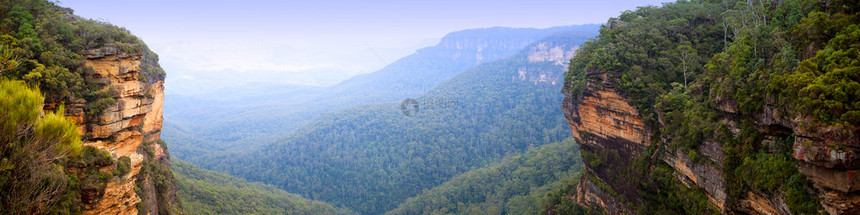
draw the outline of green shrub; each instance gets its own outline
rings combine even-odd
[[[80,151],[81,144],[80,135],[73,121],[59,113],[53,112],[42,115],[43,99],[38,90],[29,87],[21,81],[11,81],[0,77],[0,191],[0,206],[4,213],[16,214],[45,213],[49,211],[63,211],[53,206],[68,202],[65,195],[69,178],[64,168],[60,165],[67,155],[76,156]],[[64,111],[61,106],[57,111]],[[41,189],[31,189],[36,187]]]
[[[127,156],[123,156],[119,158],[117,162],[117,171],[115,175],[122,176],[130,172],[131,169],[130,164],[130,158]]]

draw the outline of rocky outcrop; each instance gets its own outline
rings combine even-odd
[[[767,197],[758,194],[754,192],[747,192],[744,197],[740,201],[738,210],[750,214],[762,214],[771,215],[790,214],[788,207],[784,203],[781,196],[771,197]]]
[[[689,184],[684,184],[688,187],[696,186],[703,188],[709,201],[715,206],[721,210],[725,210],[725,205],[727,196],[725,190],[724,176],[721,167],[718,165],[710,165],[710,163],[694,162],[686,154],[676,150],[674,153],[668,153],[662,157],[662,161],[669,165],[679,173],[680,181],[685,182],[689,181],[693,183]],[[717,144],[712,142],[709,144]]]
[[[563,66],[566,68],[569,62],[568,60],[574,56],[578,47],[563,42],[541,41],[531,45],[526,51],[526,58],[529,63],[540,63],[545,62],[557,66]],[[552,85],[558,84],[562,82],[562,77],[553,71],[549,71],[546,69],[539,66],[522,66],[517,69],[517,75],[511,77],[512,81],[525,81],[530,82],[536,85],[540,83],[548,83]]]
[[[625,147],[641,151],[642,147],[650,145],[642,119],[637,110],[632,106],[620,95],[616,92],[609,80],[608,74],[603,72],[591,72],[587,74],[590,80],[587,84],[586,89],[581,98],[575,98],[569,90],[569,83],[565,85],[563,105],[563,111],[575,137],[582,143],[597,139],[604,140],[617,139],[633,144]],[[583,138],[583,133],[589,134],[589,138]]]
[[[792,121],[794,126],[795,140],[793,147],[793,156],[799,161],[798,170],[814,183],[819,192],[822,205],[829,214],[860,214],[860,127],[849,125],[836,125],[826,126],[815,122],[808,118],[797,118]]]
[[[84,214],[137,214],[140,208],[151,214],[159,214],[158,204],[144,204],[144,207],[139,207],[139,203],[147,201],[157,202],[158,195],[148,195],[154,193],[154,189],[145,189],[152,179],[151,175],[141,173],[145,165],[158,165],[169,166],[166,154],[160,145],[155,143],[159,138],[163,122],[162,111],[164,96],[163,81],[157,80],[152,83],[142,82],[140,76],[142,54],[128,52],[107,44],[104,48],[87,50],[85,65],[93,69],[95,77],[106,81],[109,89],[115,91],[113,98],[115,103],[96,116],[88,116],[84,114],[85,101],[80,100],[67,105],[66,114],[77,121],[84,136],[84,146],[105,150],[109,152],[115,164],[120,157],[128,157],[130,161],[130,172],[108,181],[103,186],[103,192],[89,193],[85,190],[82,196],[87,196],[84,206]],[[117,169],[116,165],[101,167],[100,172],[111,172]],[[148,155],[141,149],[152,149],[153,156]],[[141,188],[144,196],[139,196],[134,187]],[[175,192],[166,196],[175,199]]]
[[[539,42],[539,43],[532,45],[528,52],[527,59],[531,62],[543,62],[545,61],[552,62],[557,65],[567,65],[570,59],[574,57],[578,48],[578,46],[567,47],[570,45],[564,44],[556,44],[548,42]]]
[[[618,139],[627,141],[636,144],[625,147],[638,148],[650,145],[648,141],[643,122],[636,109],[632,106],[620,95],[615,91],[613,86],[608,81],[607,74],[595,72],[587,75],[598,81],[590,82],[586,88],[586,92],[576,104],[573,103],[572,98],[565,100],[565,105],[564,110],[570,126],[573,131],[573,136],[578,139],[584,140],[581,133],[585,132],[592,135],[597,138],[606,140],[611,139]]]
[[[800,173],[812,181],[819,195],[822,207],[830,214],[860,214],[860,161],[860,128],[856,126],[843,124],[839,125],[827,125],[814,121],[811,116],[801,117],[795,117],[783,108],[779,108],[775,101],[769,97],[761,112],[754,116],[756,124],[760,126],[765,134],[769,136],[775,133],[793,133],[794,141],[792,148],[792,155],[798,162],[797,166]]]
[[[563,111],[575,138],[579,144],[584,157],[595,156],[606,156],[597,167],[592,165],[585,165],[585,175],[578,185],[575,198],[580,204],[598,206],[611,214],[630,214],[635,213],[628,203],[636,203],[641,201],[638,195],[633,181],[617,176],[614,171],[627,171],[633,159],[643,153],[646,146],[650,145],[644,124],[636,109],[617,93],[609,80],[608,74],[603,72],[588,72],[589,81],[581,98],[577,98],[568,91],[570,83],[566,83],[564,92]]]
[[[570,83],[565,83],[563,110],[574,136],[580,144],[586,170],[572,198],[581,204],[601,209],[610,214],[630,214],[638,212],[630,206],[639,205],[641,196],[636,194],[636,185],[617,178],[618,171],[630,171],[632,159],[641,156],[649,156],[650,160],[657,160],[671,167],[674,171],[673,176],[687,187],[703,191],[712,205],[723,213],[776,214],[791,214],[781,192],[769,194],[746,190],[736,198],[732,205],[728,202],[726,174],[723,166],[726,156],[720,143],[714,140],[705,140],[693,151],[705,159],[692,159],[686,151],[672,149],[664,145],[654,145],[649,141],[655,128],[645,126],[638,110],[628,103],[628,99],[618,93],[612,85],[613,73],[587,71],[587,79],[581,95],[572,95]],[[860,140],[858,127],[851,125],[825,125],[803,117],[790,118],[790,114],[769,98],[761,112],[754,115],[751,120],[754,128],[763,135],[761,142],[748,144],[766,148],[778,139],[794,138],[792,154],[796,160],[799,172],[811,181],[825,211],[830,214],[860,214],[860,152]],[[723,116],[720,123],[737,136],[740,132],[736,102],[718,96],[711,106]],[[642,154],[651,146],[659,148],[662,153]],[[661,142],[668,142],[668,137],[660,136]],[[658,114],[658,127],[663,123]]]
[[[461,59],[473,61],[476,63],[488,62],[506,57],[528,45],[538,38],[522,37],[495,37],[489,36],[492,29],[484,30],[468,30],[452,33],[444,37],[437,46],[432,48],[439,49],[450,50],[443,54],[447,57],[453,59]]]

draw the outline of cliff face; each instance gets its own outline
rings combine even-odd
[[[529,62],[538,62],[547,61],[552,62],[557,65],[567,65],[570,59],[575,56],[576,50],[580,47],[576,46],[572,46],[568,44],[559,44],[548,42],[539,42],[536,44],[532,45],[528,52],[528,57]]]
[[[649,140],[653,134],[664,126],[658,115],[658,128],[649,128],[643,124],[639,111],[628,103],[628,99],[618,94],[611,83],[612,73],[598,72],[586,72],[588,79],[581,97],[577,98],[570,91],[571,83],[566,83],[562,92],[566,94],[562,107],[574,136],[580,144],[585,165],[585,174],[571,198],[580,204],[604,210],[610,214],[630,214],[638,212],[634,206],[640,204],[643,197],[637,193],[643,189],[633,177],[618,172],[632,171],[633,160],[642,157],[653,162],[661,162],[673,168],[672,175],[687,187],[703,191],[711,204],[723,213],[778,214],[791,214],[783,193],[770,195],[746,189],[734,205],[727,203],[727,183],[723,165],[726,156],[720,142],[705,139],[695,153],[705,158],[696,161],[685,152],[671,149],[663,145],[653,145]],[[792,118],[769,103],[754,121],[755,128],[764,135],[763,140],[755,145],[767,146],[775,140],[793,135],[794,139],[792,150],[799,172],[813,182],[821,205],[828,214],[860,214],[860,199],[858,171],[858,128],[850,126],[824,126],[802,117]],[[717,99],[712,106],[723,115],[721,123],[736,135],[740,132],[738,119],[733,117],[733,105],[721,105],[735,102]],[[657,147],[652,154],[645,154],[649,146]],[[663,143],[668,137],[658,135]],[[751,175],[742,177],[758,177]]]
[[[804,1],[804,7],[790,2],[740,1],[680,1],[657,7],[640,8],[609,19],[596,39],[585,43],[572,59],[565,79],[563,111],[581,147],[586,171],[576,192],[567,195],[580,203],[613,214],[625,213],[662,214],[671,213],[694,214],[860,214],[860,178],[857,174],[860,161],[860,109],[858,105],[860,77],[856,71],[860,63],[854,54],[859,40],[855,37],[860,9],[854,3],[842,2]],[[762,45],[762,38],[770,38],[773,45]],[[752,25],[748,34],[735,31]],[[797,16],[787,16],[780,11],[793,11]]]
[[[798,170],[813,182],[820,193],[819,196],[825,209],[832,214],[860,214],[860,173],[860,133],[860,128],[848,125],[840,126],[822,126],[808,119],[798,117],[792,121],[793,129],[796,135],[793,147],[793,155],[799,161]]]
[[[432,49],[447,50],[442,54],[451,59],[472,61],[476,64],[479,63],[492,61],[507,57],[540,38],[538,35],[545,34],[537,30],[530,31],[526,30],[521,30],[523,35],[510,36],[509,34],[494,34],[493,32],[515,31],[515,29],[499,29],[468,30],[452,33],[444,37],[437,46],[426,49],[428,50]],[[533,33],[534,36],[528,35]]]
[[[82,191],[82,200],[85,214],[156,214],[167,211],[177,203],[175,185],[169,184],[161,189],[153,186],[152,178],[165,177],[156,175],[159,169],[165,169],[170,165],[166,151],[157,143],[163,122],[162,113],[164,94],[163,80],[156,80],[149,83],[142,81],[140,75],[142,54],[125,52],[113,46],[107,46],[103,48],[88,50],[85,65],[93,69],[95,77],[107,81],[109,89],[115,90],[113,98],[116,102],[104,110],[100,115],[89,118],[84,114],[83,103],[68,105],[67,115],[79,121],[81,133],[85,135],[84,146],[107,150],[116,164],[121,157],[129,157],[130,170],[128,174],[120,175],[118,180],[110,180],[100,189]],[[111,172],[117,169],[118,164],[100,168],[99,172]],[[161,192],[164,196],[154,195]],[[172,179],[172,175],[167,176]]]
[[[533,49],[527,51],[537,55],[529,56],[529,60],[547,61],[550,60],[557,61],[559,65],[566,63],[574,53],[574,49],[569,49],[568,45],[552,44],[547,43],[532,45],[532,43],[540,39],[557,34],[562,34],[579,31],[582,32],[589,32],[597,27],[592,25],[585,25],[581,26],[570,26],[549,28],[545,29],[511,28],[496,27],[492,28],[465,30],[451,33],[442,38],[438,45],[419,50],[418,52],[422,52],[444,50],[441,54],[450,59],[471,61],[476,64],[498,60],[512,55],[531,45]]]
[[[628,202],[637,203],[642,200],[637,196],[635,186],[628,180],[611,180],[618,171],[625,171],[633,159],[643,153],[646,146],[650,145],[644,126],[637,110],[625,101],[608,81],[608,74],[603,72],[591,72],[587,74],[592,81],[588,82],[582,97],[578,99],[572,96],[569,89],[570,82],[566,83],[563,92],[565,96],[563,101],[562,110],[567,120],[575,138],[579,144],[584,157],[593,158],[599,156],[603,157],[600,163],[593,163],[585,166],[585,173],[578,185],[574,199],[581,204],[603,208],[610,214],[630,214],[635,212],[628,206]]]
[[[526,48],[524,53],[525,57],[529,63],[537,63],[558,66],[562,66],[566,67],[568,63],[567,60],[574,56],[578,46],[572,45],[568,43],[550,40],[543,40],[535,43]],[[539,66],[530,66],[527,65],[518,67],[516,76],[511,77],[512,81],[521,81],[530,82],[536,85],[541,83],[545,83],[553,85],[560,84],[563,80],[556,70],[549,70]]]

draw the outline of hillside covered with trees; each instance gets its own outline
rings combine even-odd
[[[475,169],[454,177],[441,185],[424,191],[419,195],[410,198],[393,210],[385,214],[399,214],[539,214],[549,205],[559,204],[552,201],[557,199],[552,195],[575,185],[578,180],[582,166],[579,153],[578,146],[571,138],[561,142],[547,144],[520,154],[513,155],[506,157],[499,162],[485,167]]]
[[[416,114],[407,116],[401,111],[401,103],[366,104],[324,115],[276,142],[264,145],[260,150],[244,153],[217,154],[198,160],[200,167],[221,171],[253,181],[264,182],[311,199],[324,201],[334,205],[346,207],[363,214],[380,214],[392,209],[406,199],[474,168],[486,166],[499,160],[511,153],[522,153],[531,148],[564,140],[570,133],[557,106],[562,96],[558,91],[564,68],[563,64],[553,61],[530,61],[528,56],[542,44],[548,48],[559,47],[563,50],[572,50],[588,38],[577,31],[559,33],[537,41],[512,57],[480,65],[451,78],[415,99],[422,105]]]
[[[186,213],[191,214],[337,214],[342,215],[355,213],[345,209],[336,208],[322,202],[309,200],[295,194],[288,193],[271,185],[267,185],[260,183],[253,183],[221,173],[202,169],[191,164],[180,160],[173,160],[171,168],[175,175],[180,196],[183,201],[183,207]]]
[[[857,1],[810,1],[804,0],[754,1],[680,1],[659,7],[643,7],[609,20],[595,40],[587,42],[573,59],[566,75],[568,98],[575,106],[601,86],[611,86],[638,110],[647,131],[645,135],[651,143],[640,153],[625,149],[584,145],[582,151],[588,182],[606,185],[599,193],[614,193],[621,203],[603,208],[591,205],[599,210],[664,214],[681,212],[694,214],[726,212],[762,213],[749,205],[757,197],[771,202],[777,213],[809,214],[820,213],[855,213],[859,209],[839,203],[858,196],[856,190],[839,188],[831,179],[856,183],[856,178],[840,178],[843,171],[856,171],[857,166],[849,161],[819,157],[817,153],[856,153],[860,96],[860,46],[860,13]],[[581,141],[605,144],[632,144],[616,140],[600,141],[591,133],[584,133]],[[675,159],[692,161],[683,165],[695,170],[685,173]],[[696,186],[682,185],[692,178]],[[697,172],[696,168],[715,170]]]
[[[356,76],[331,86],[281,86],[259,83],[236,89],[226,89],[202,95],[170,95],[166,98],[165,117],[169,119],[165,126],[164,139],[174,144],[174,156],[196,164],[200,155],[216,153],[250,150],[277,140],[301,128],[315,119],[328,113],[347,109],[357,105],[386,102],[394,102],[418,96],[451,78],[478,65],[513,56],[532,43],[558,32],[566,32],[585,39],[595,35],[599,26],[591,24],[542,28],[515,28],[499,27],[462,30],[449,33],[436,45],[419,49],[412,54],[397,60],[377,71]]]
[[[164,96],[165,72],[158,63],[160,57],[128,29],[75,15],[73,10],[50,0],[5,0],[0,3],[0,214],[551,214],[860,214],[860,109],[860,0],[684,0],[625,11],[600,26],[593,24],[539,29],[496,27],[458,31],[375,72],[354,76],[332,86],[257,84],[191,96]],[[257,31],[239,31],[243,38],[229,40],[248,42]],[[294,68],[273,63],[259,68]],[[282,52],[293,48],[271,44]],[[171,160],[171,153],[187,161]]]

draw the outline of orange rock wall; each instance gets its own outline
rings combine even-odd
[[[618,193],[626,199],[636,201],[636,192],[633,188],[633,181],[619,182],[615,185],[603,179],[612,176],[623,167],[629,164],[633,158],[640,155],[646,146],[651,145],[639,112],[615,91],[614,87],[610,84],[606,73],[594,72],[589,74],[590,79],[581,98],[574,98],[570,93],[567,87],[562,92],[566,94],[563,104],[563,111],[571,129],[574,137],[580,145],[582,151],[598,155],[604,152],[616,153],[620,155],[617,160],[604,159],[601,167],[597,169],[585,165],[585,175],[577,186],[576,194],[572,198],[581,204],[603,208],[608,214],[630,214],[635,212],[630,208],[628,203],[618,197]],[[612,187],[612,191],[605,190],[606,186]],[[606,169],[615,169],[610,172]]]
[[[581,138],[578,131],[584,131],[602,138],[607,139],[613,137],[620,138],[647,146],[649,144],[645,135],[644,125],[639,115],[637,110],[626,102],[626,100],[611,88],[603,87],[583,97],[578,109],[578,114],[580,118],[578,121],[569,121],[574,137]]]
[[[107,150],[115,160],[123,156],[128,156],[131,161],[131,172],[125,175],[119,180],[111,180],[107,183],[104,194],[94,203],[85,205],[84,214],[138,214],[136,204],[142,200],[134,191],[135,183],[145,158],[137,149],[144,143],[149,143],[159,139],[161,127],[163,123],[162,112],[164,94],[162,80],[151,84],[140,81],[139,73],[141,69],[141,56],[137,54],[130,54],[119,51],[111,47],[106,47],[101,49],[91,50],[87,56],[86,66],[94,68],[96,78],[103,78],[109,82],[109,86],[117,92],[114,98],[117,102],[108,108],[100,115],[92,119],[84,119],[83,112],[73,109],[66,113],[81,120],[81,130],[85,131],[86,137],[84,145]],[[156,156],[160,157],[164,155],[163,150],[156,144],[152,144],[157,147]],[[112,167],[101,171],[114,171]]]

